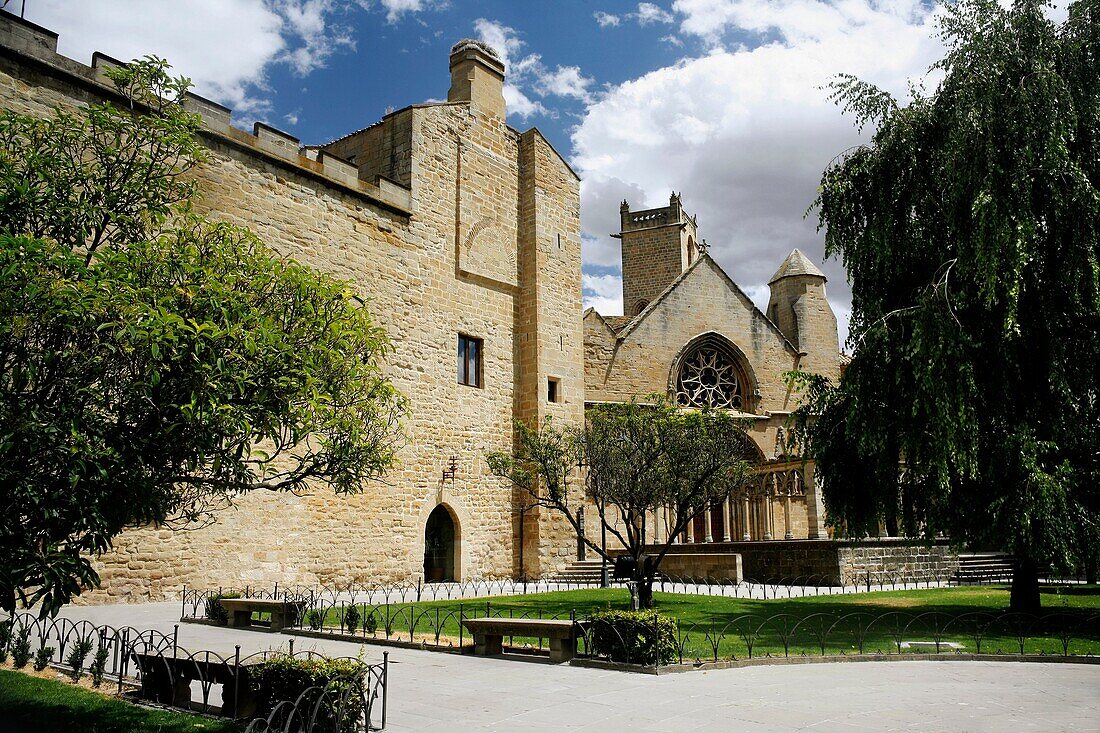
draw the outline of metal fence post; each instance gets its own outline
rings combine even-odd
[[[181,597],[181,620],[186,617],[186,610],[187,588],[186,584],[184,584]]]
[[[292,657],[294,656],[294,638],[292,637],[289,641],[289,656]]]
[[[234,675],[233,718],[235,721],[238,717],[239,705],[239,688],[240,666],[240,646],[238,643],[235,647]]]
[[[178,638],[179,624],[174,624],[173,641],[173,658],[176,658],[178,655]]]
[[[383,652],[382,695],[382,705],[381,728],[385,730],[387,713],[388,683],[388,651]]]
[[[657,611],[653,611],[653,634],[650,642],[653,646],[653,675],[661,675],[661,647],[659,643],[658,635],[660,632],[660,626],[658,623]]]
[[[123,629],[121,660],[118,669],[118,694],[121,695],[123,688],[123,678],[128,665],[128,639],[129,633],[128,629]]]

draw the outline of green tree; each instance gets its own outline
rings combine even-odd
[[[188,82],[168,77],[164,62],[148,58],[113,73],[124,106],[106,103],[44,119],[0,113],[0,517],[0,606],[11,611],[18,600],[54,613],[75,594],[100,582],[89,558],[110,548],[113,537],[129,526],[203,523],[241,492],[258,489],[294,491],[325,483],[341,493],[361,492],[365,481],[380,477],[394,460],[404,402],[378,365],[391,346],[347,284],[275,255],[246,230],[205,220],[187,212],[196,187],[183,175],[203,159],[196,135],[200,121],[180,106]]]
[[[646,608],[652,607],[652,584],[660,564],[674,540],[697,514],[725,501],[752,471],[751,450],[742,422],[719,410],[682,410],[656,395],[651,404],[628,403],[599,405],[588,409],[584,429],[556,428],[549,419],[538,429],[517,421],[517,448],[514,453],[491,453],[487,459],[491,472],[525,492],[535,503],[562,514],[581,537],[579,511],[586,496],[592,500],[602,527],[634,559],[634,580],[638,582],[640,604]],[[656,511],[668,512],[670,533],[662,539],[649,523]],[[585,533],[584,543],[612,563],[618,550],[607,551]],[[656,554],[647,555],[647,547],[657,545]]]
[[[944,77],[931,95],[915,91],[907,106],[855,78],[843,77],[834,86],[836,102],[876,129],[870,143],[845,154],[825,171],[817,204],[828,256],[841,256],[853,288],[852,359],[838,386],[807,376],[808,398],[798,418],[801,431],[824,479],[824,497],[830,520],[858,537],[882,520],[897,521],[909,533],[947,533],[956,540],[1006,549],[1017,558],[1011,603],[1016,610],[1039,609],[1038,574],[1096,561],[1100,475],[1100,398],[1096,379],[1100,341],[1100,2],[1085,0],[1069,5],[1069,19],[1058,27],[1044,16],[1043,2],[1019,0],[1008,10],[993,0],[966,0],[945,7],[940,31],[948,52],[936,66]]]

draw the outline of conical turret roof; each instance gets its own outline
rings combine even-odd
[[[792,251],[769,281],[769,285],[782,278],[793,276],[814,276],[826,279],[825,275],[806,255],[796,248]]]

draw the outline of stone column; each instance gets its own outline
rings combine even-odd
[[[791,518],[791,488],[789,485],[786,489],[784,498],[785,520],[785,539],[789,540],[794,538],[793,537]]]
[[[807,519],[809,539],[827,539],[828,535],[825,526],[825,512],[820,492],[815,475],[815,464],[810,460],[803,469],[803,474],[807,512]]]
[[[750,523],[749,518],[750,514],[749,493],[747,488],[743,497],[742,517],[743,531],[743,540],[748,541],[752,539],[750,529]]]
[[[774,474],[768,476],[765,485],[765,489],[762,497],[764,529],[763,540],[770,540],[773,538],[772,531],[772,488],[774,481]]]
[[[694,514],[692,517],[687,521],[686,526],[686,543],[695,543],[694,532]]]
[[[732,497],[726,497],[722,502],[723,524],[723,533],[722,542],[730,542],[732,533],[731,526],[732,520],[731,503]]]
[[[705,506],[703,511],[704,523],[704,542],[709,543],[713,542],[712,525],[712,508],[709,506]]]

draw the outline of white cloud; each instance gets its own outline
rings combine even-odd
[[[400,20],[406,14],[413,14],[447,4],[445,0],[441,2],[434,2],[430,0],[380,0],[380,4],[386,12],[387,22],[393,24]],[[358,0],[358,4],[365,8],[369,8],[371,4],[368,0]]]
[[[843,118],[822,87],[838,73],[849,72],[904,96],[908,77],[920,77],[943,50],[933,36],[933,14],[914,0],[885,3],[874,0],[777,0],[765,4],[740,0],[678,0],[672,8],[681,16],[681,34],[695,35],[709,45],[709,51],[612,88],[591,106],[573,134],[574,163],[582,177],[582,211],[586,264],[615,265],[619,245],[606,234],[618,230],[618,205],[626,197],[634,210],[666,204],[670,190],[682,191],[685,209],[698,216],[700,235],[709,241],[711,254],[761,307],[767,304],[767,280],[791,249],[798,247],[821,264],[824,244],[814,214],[802,216],[814,199],[821,173],[836,154],[861,141],[850,120]],[[845,336],[850,294],[841,265],[833,260],[822,265],[829,278],[828,290]],[[721,48],[727,33],[759,32],[768,41],[754,48]]]
[[[302,45],[288,51],[284,57],[297,74],[303,76],[318,68],[323,67],[330,56],[341,48],[354,49],[355,44],[349,29],[334,26],[326,19],[334,10],[333,0],[307,0],[298,4],[290,3],[281,3],[279,12],[286,21],[286,27],[302,40]]]
[[[673,15],[656,4],[648,2],[639,3],[635,12],[630,14],[640,25],[648,25],[654,23],[672,23],[674,19]]]
[[[594,13],[594,17],[600,27],[614,27],[619,25],[621,21],[619,16],[602,11],[598,11]]]
[[[335,0],[302,0],[273,3],[263,0],[197,0],[187,3],[164,0],[114,0],[110,2],[67,2],[63,0],[38,0],[27,4],[27,18],[59,33],[59,52],[87,64],[94,50],[125,60],[149,54],[161,55],[174,65],[175,72],[191,77],[197,92],[232,107],[237,114],[261,116],[271,110],[264,75],[272,64],[285,63],[302,76],[321,66],[337,50],[354,45],[349,31],[329,22],[337,8]]]
[[[601,315],[619,315],[623,314],[622,305],[621,277],[617,275],[597,275],[583,274],[582,279],[582,290],[583,304],[585,308],[594,307]]]
[[[525,43],[519,38],[518,32],[514,29],[501,23],[484,18],[479,18],[474,22],[474,27],[479,39],[490,46],[497,52],[509,72],[512,58],[518,54]]]
[[[578,66],[557,66],[552,70],[543,63],[538,53],[523,55],[522,50],[525,44],[515,29],[495,21],[479,17],[474,25],[478,38],[496,51],[505,65],[506,75],[504,95],[508,113],[517,115],[525,120],[533,114],[548,114],[548,110],[539,102],[531,99],[524,89],[529,89],[540,97],[555,96],[577,99],[587,103],[593,101],[589,89],[594,83],[593,79],[584,76]]]
[[[540,102],[531,99],[518,88],[511,84],[505,84],[503,90],[507,113],[517,115],[524,120],[535,114],[544,114],[548,111]]]
[[[591,101],[591,95],[588,88],[595,82],[591,78],[583,76],[578,66],[559,66],[553,71],[545,69],[536,72],[538,79],[538,91],[543,96],[552,95],[577,99],[586,102]]]

